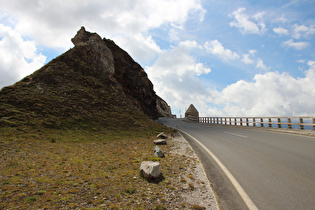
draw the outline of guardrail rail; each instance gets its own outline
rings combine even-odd
[[[201,123],[217,124],[226,125],[245,126],[262,127],[277,128],[300,129],[314,130],[315,132],[315,117],[311,116],[301,117],[201,117],[187,116],[188,120],[189,120]]]

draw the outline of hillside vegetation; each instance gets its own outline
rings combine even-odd
[[[107,46],[108,40],[102,40],[98,35],[87,32],[82,27],[76,37],[75,42],[76,46],[53,60],[29,76],[11,86],[3,88],[0,92],[0,209],[35,209],[39,208],[56,209],[89,208],[96,207],[108,209],[129,208],[159,208],[169,204],[174,198],[166,197],[165,192],[176,188],[167,178],[159,183],[149,183],[139,176],[139,163],[144,160],[162,161],[165,167],[163,171],[164,177],[172,177],[171,172],[180,170],[178,165],[181,161],[180,157],[174,157],[170,156],[162,160],[153,156],[153,141],[157,134],[163,131],[170,135],[174,131],[153,121],[158,115],[155,92],[143,69],[131,59],[129,55],[118,47],[114,50],[114,43],[110,42],[111,50]],[[165,152],[170,149],[170,144],[163,148]],[[151,192],[141,192],[149,187]],[[117,55],[124,55],[123,60]]]

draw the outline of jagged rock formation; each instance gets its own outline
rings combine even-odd
[[[199,117],[199,113],[196,108],[195,108],[193,104],[191,104],[188,109],[187,109],[185,113],[185,117],[191,116],[195,117]]]
[[[101,66],[97,67],[103,69],[106,74],[117,80],[126,96],[147,115],[151,118],[155,119],[159,116],[156,104],[156,95],[153,89],[153,85],[149,79],[148,79],[147,75],[141,66],[133,60],[129,54],[123,50],[112,41],[104,38],[103,40],[95,33],[90,33],[86,31],[83,26],[72,40],[76,47],[81,47],[85,48],[86,44],[91,50],[90,54],[96,56],[92,60]]]
[[[171,112],[171,108],[163,99],[158,96],[156,98],[157,109],[160,117],[173,117]]]
[[[91,123],[98,123],[104,126],[115,126],[115,124],[121,124],[143,126],[147,120],[145,115],[155,120],[160,114],[158,110],[164,110],[164,108],[158,108],[157,103],[158,96],[154,92],[152,84],[144,70],[123,50],[112,41],[107,39],[102,39],[98,34],[87,32],[83,26],[72,40],[75,47],[56,58],[29,76],[12,86],[3,88],[0,92],[0,125],[18,126],[20,123],[35,126],[58,127],[66,125],[78,124],[83,125]]]

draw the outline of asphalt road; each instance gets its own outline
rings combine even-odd
[[[212,126],[202,124],[185,122],[179,119],[171,119],[163,118],[160,122],[186,132],[182,132],[200,157],[209,178],[218,197],[223,209],[245,209],[248,207],[241,196],[225,173],[213,158],[197,143],[192,139],[194,138],[199,141],[213,153],[232,175],[246,193],[250,199],[258,209],[315,209],[315,138],[311,137],[273,132],[261,131],[254,129],[243,129],[231,126],[227,127]]]

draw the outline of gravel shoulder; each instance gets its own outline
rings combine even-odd
[[[180,181],[183,185],[182,188],[183,190],[180,195],[187,203],[193,203],[203,207],[206,209],[219,209],[215,194],[211,187],[211,185],[206,175],[205,171],[201,162],[196,154],[189,144],[182,136],[178,134],[170,141],[170,146],[171,146],[170,150],[169,155],[176,155],[184,157],[189,164],[186,168],[185,173],[183,173]]]

